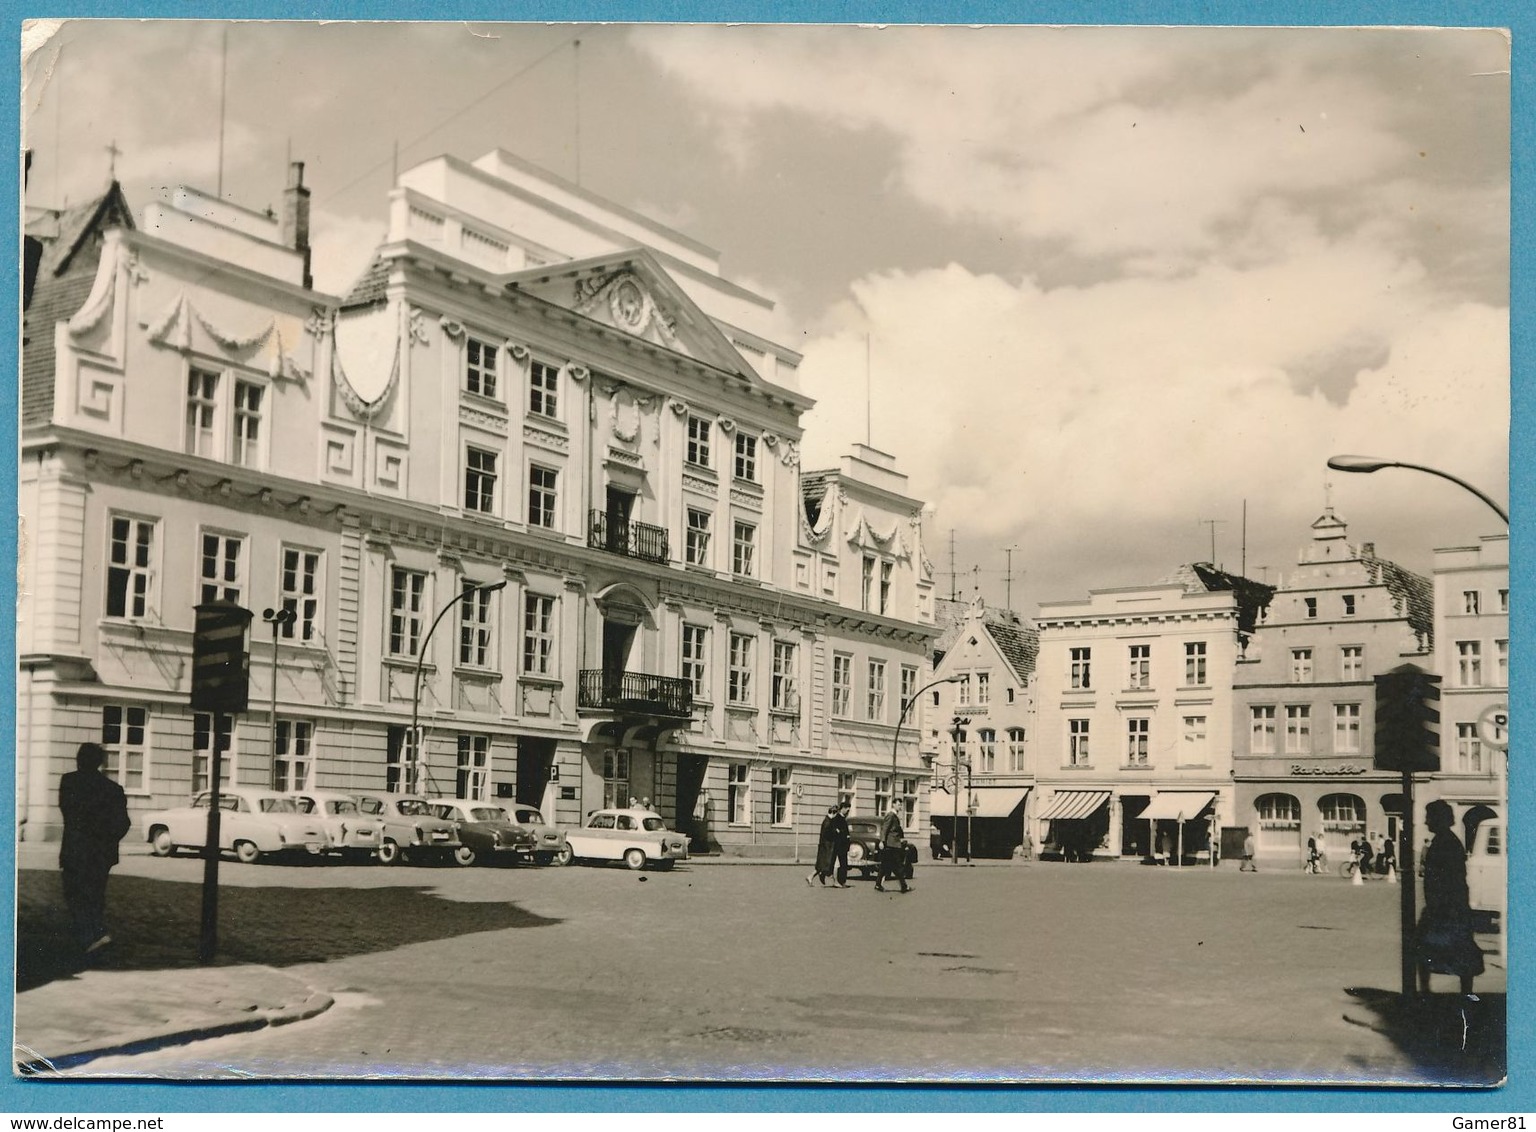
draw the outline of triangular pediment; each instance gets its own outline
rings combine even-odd
[[[504,285],[564,308],[629,335],[719,369],[756,381],[755,372],[715,323],[674,280],[651,253],[641,248],[521,271],[503,277]]]

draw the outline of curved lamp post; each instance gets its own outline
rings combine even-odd
[[[897,769],[897,761],[899,749],[899,739],[902,727],[909,711],[925,692],[941,684],[956,683],[962,679],[958,674],[931,681],[916,690],[903,706],[893,736],[890,788],[890,805],[894,810],[896,795]]]
[[[1421,471],[1451,481],[1476,496],[1496,512],[1503,522],[1509,523],[1508,513],[1485,493],[1463,480],[1451,474],[1435,468],[1414,463],[1389,460],[1373,457],[1350,455],[1337,455],[1327,459],[1327,466],[1333,470],[1356,473],[1370,473],[1386,468],[1404,468]]]
[[[1456,476],[1435,468],[1414,463],[1353,455],[1337,455],[1327,459],[1327,466],[1334,470],[1356,473],[1371,473],[1388,467],[1400,467],[1424,472],[1453,482],[1478,498],[1491,508],[1505,524],[1509,524],[1509,514],[1484,492]],[[1403,931],[1405,940],[1413,929],[1413,881],[1411,871],[1405,880],[1403,892]],[[1507,758],[1501,773],[1496,773],[1500,819],[1503,823],[1507,838],[1508,823],[1507,778],[1508,768]],[[1499,905],[1498,955],[1503,960],[1506,951],[1507,881],[1506,888],[1501,890]],[[1402,987],[1404,998],[1409,997],[1413,990],[1413,973],[1405,956]],[[1411,861],[1406,851],[1398,858],[1406,863]],[[1405,784],[1409,778],[1405,771]]]
[[[419,730],[419,712],[423,664],[433,633],[445,615],[461,601],[473,594],[490,593],[503,589],[508,582],[504,579],[493,583],[466,587],[440,609],[419,646],[415,668],[412,708],[411,735],[414,748],[411,762],[410,793],[420,793],[423,753],[422,737]]]

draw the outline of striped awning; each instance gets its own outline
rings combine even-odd
[[[976,806],[974,816],[984,818],[1007,818],[1022,804],[1029,787],[977,787],[971,792]]]
[[[1110,791],[1058,791],[1046,804],[1045,809],[1037,816],[1041,820],[1057,820],[1080,819],[1091,815],[1110,799]]]
[[[1215,796],[1213,792],[1187,792],[1170,791],[1160,793],[1154,797],[1138,818],[1154,820],[1192,820],[1208,806]]]

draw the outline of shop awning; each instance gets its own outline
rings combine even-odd
[[[1208,806],[1215,796],[1213,792],[1162,792],[1153,798],[1147,807],[1138,817],[1142,819],[1161,820],[1192,820]]]
[[[1005,818],[1011,815],[1022,803],[1028,792],[1029,787],[983,787],[973,789],[972,794],[976,804],[974,816],[982,818]]]
[[[1047,802],[1045,810],[1038,815],[1039,820],[1064,820],[1085,818],[1091,815],[1108,801],[1110,796],[1110,791],[1059,791]]]

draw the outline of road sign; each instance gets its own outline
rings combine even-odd
[[[1483,744],[1496,750],[1507,750],[1508,744],[1509,714],[1508,706],[1504,704],[1494,704],[1484,709],[1479,715],[1477,724],[1480,739]]]

